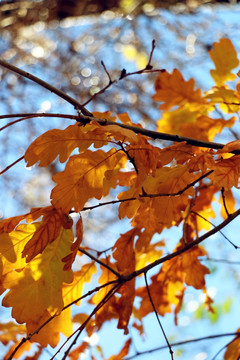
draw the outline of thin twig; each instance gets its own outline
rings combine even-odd
[[[19,158],[18,159],[9,165],[4,169],[0,172],[0,176],[1,175],[7,171],[17,163],[24,159],[24,156],[23,156]]]
[[[170,355],[172,360],[174,360],[173,353],[173,351],[167,337],[162,325],[157,311],[152,298],[149,287],[147,279],[147,276],[146,271],[144,274],[145,282],[149,299],[150,301],[155,314],[159,325],[165,339],[168,347],[169,349]]]
[[[24,113],[26,114],[16,114],[4,115],[0,116],[0,119],[10,118],[14,117],[18,117],[21,116],[21,118],[17,120],[11,122],[0,128],[0,132],[1,131],[19,122],[30,119],[38,117],[50,117],[61,118],[65,118],[73,120],[77,120],[78,118],[78,116],[74,115],[58,114],[42,113],[28,113],[30,114]]]
[[[192,343],[219,338],[223,337],[232,336],[240,336],[240,333],[226,333],[224,334],[219,334],[206,336],[188,340],[176,342],[171,344],[172,347],[182,345],[186,345]],[[164,345],[159,347],[144,351],[138,353],[129,357],[125,357],[125,359],[123,360],[131,360],[139,356],[145,355],[153,352],[163,350],[167,348],[169,346],[165,345]]]
[[[236,245],[224,234],[222,233],[224,232],[220,231],[218,232],[232,245],[235,249],[239,249],[240,247]],[[210,224],[214,227],[215,227],[217,226],[210,221],[200,214],[192,210],[192,213],[198,216]]]
[[[112,80],[110,75],[103,61],[101,61],[101,65],[103,66],[104,70],[106,73],[108,77],[109,81],[109,83],[113,84],[111,83],[116,82]]]
[[[78,250],[96,262],[110,271],[119,278],[120,278],[120,274],[109,266],[109,265],[106,264],[99,259],[94,256],[81,247],[79,247]]]
[[[153,66],[151,64],[153,54],[155,47],[155,39],[153,39],[152,42],[152,47],[149,58],[148,62],[146,66],[146,70],[152,70]]]
[[[225,259],[217,259],[206,257],[208,258],[203,258],[199,257],[200,260],[203,261],[217,262],[231,265],[240,265],[240,261],[233,261]]]
[[[53,86],[32,74],[21,69],[13,65],[8,63],[0,58],[0,65],[8,69],[13,72],[18,74],[38,84],[53,93],[57,95],[69,103],[73,105],[76,109],[80,109],[82,113],[83,114],[91,117],[92,115],[86,108],[75,99],[70,96],[62,91]]]
[[[228,217],[229,215],[229,214],[226,204],[225,194],[225,190],[224,187],[222,187],[221,192],[223,203],[225,211],[227,215]]]

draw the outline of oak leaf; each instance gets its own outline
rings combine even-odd
[[[3,300],[3,305],[7,307],[12,307],[12,316],[20,323],[32,321],[37,321],[44,314],[45,309],[52,315],[63,308],[62,289],[62,282],[70,283],[72,280],[72,271],[64,271],[62,259],[65,255],[69,253],[73,238],[73,234],[72,229],[68,230],[62,229],[57,239],[46,247],[42,254],[37,255],[32,261],[28,263],[22,271],[13,271],[8,273],[3,280],[3,285],[11,290],[5,296]],[[37,229],[37,224],[24,225],[25,229],[29,227]]]
[[[40,136],[30,145],[25,154],[25,161],[27,162],[27,166],[31,166],[40,160],[39,166],[45,167],[49,165],[59,154],[59,161],[62,163],[66,161],[74,149],[78,148],[79,152],[83,152],[93,144],[97,148],[101,147],[107,144],[107,139],[102,132],[100,135],[96,132],[96,126],[88,124],[84,127],[77,123],[74,125],[69,125],[65,130],[56,129],[50,130]]]
[[[213,43],[213,49],[208,52],[210,56],[215,65],[215,70],[210,70],[211,75],[217,85],[219,86],[223,85],[226,81],[230,81],[234,80],[236,76],[230,72],[239,65],[239,61],[237,57],[237,54],[231,41],[227,38],[223,38],[218,42]]]
[[[237,188],[238,188],[240,173],[240,155],[236,155],[226,159],[222,159],[216,162],[215,166],[214,167],[214,171],[210,176],[214,184],[220,188],[224,188],[226,190],[230,190],[233,186]]]
[[[52,348],[56,347],[60,340],[60,333],[68,337],[72,334],[72,331],[71,309],[67,308],[56,316],[39,330],[38,333],[34,334],[31,339],[33,342],[37,342],[45,348],[49,344]],[[38,329],[43,323],[49,319],[52,314],[45,310],[39,318],[35,318],[27,322],[27,331],[29,335]]]
[[[52,191],[51,195],[53,204],[56,208],[68,213],[73,207],[77,213],[82,209],[87,200],[94,198],[100,199],[109,193],[111,186],[111,182],[107,182],[106,180],[105,174],[107,170],[114,170],[119,171],[125,165],[126,159],[126,155],[113,149],[107,152],[100,150],[93,152],[87,149],[83,154],[77,155],[73,155],[69,160],[64,171],[53,176],[53,180],[58,184]]]
[[[175,106],[183,107],[183,105],[188,103],[191,109],[195,109],[202,105],[206,103],[205,99],[202,98],[200,89],[194,90],[194,80],[190,79],[189,81],[185,81],[181,73],[176,69],[174,69],[172,74],[165,72],[161,72],[156,81],[155,86],[156,93],[153,97],[154,100],[164,102],[160,107],[161,110],[167,110]]]
[[[52,243],[59,235],[62,227],[67,228],[71,227],[73,223],[68,215],[64,214],[60,211],[53,208],[52,210],[43,216],[43,220],[31,239],[25,246],[22,252],[22,256],[25,257],[27,262],[31,261],[38,254],[43,252],[47,245]]]
[[[217,87],[206,94],[206,98],[210,100],[210,104],[214,105],[219,104],[220,109],[224,111],[226,113],[234,113],[239,111],[240,102],[240,98],[238,93],[231,89],[227,89],[224,87]]]
[[[91,282],[93,275],[98,271],[94,262],[90,263],[84,264],[81,268],[81,269],[73,273],[73,280],[71,283],[67,283],[63,285],[63,295],[64,305],[67,305],[72,302],[75,301],[81,297],[83,290],[85,284]],[[76,302],[73,302],[77,305],[80,305],[80,300]]]
[[[124,275],[128,273],[132,273],[135,269],[135,260],[134,243],[134,239],[137,234],[138,236],[138,230],[137,228],[133,228],[124,234],[121,234],[120,238],[118,239],[113,247],[113,258],[117,261],[116,265],[117,269],[120,274]]]

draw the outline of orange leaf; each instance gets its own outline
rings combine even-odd
[[[131,143],[137,143],[138,139],[138,138],[134,131],[127,129],[121,127],[116,125],[105,125],[107,126],[102,126],[104,133],[110,133],[110,137],[111,136],[115,138],[115,140],[122,141],[128,141]]]
[[[134,239],[138,232],[138,228],[133,228],[133,229],[124,234],[121,234],[121,236],[116,242],[113,248],[113,256],[116,261],[117,259],[117,265],[116,263],[117,268],[121,275],[122,274],[126,274],[135,271],[135,253],[133,248],[134,244]]]
[[[21,345],[15,354],[13,358],[14,359],[18,359],[27,351],[29,351],[32,345],[28,340]],[[8,350],[8,351],[5,355],[3,359],[3,360],[7,360],[12,354],[12,353],[15,349],[20,343],[22,339],[20,339],[14,343]],[[26,360],[26,357],[25,358]]]
[[[105,135],[103,134],[98,135],[95,131],[95,126],[88,124],[84,127],[77,123],[74,125],[69,125],[65,130],[56,129],[50,130],[40,136],[30,145],[25,154],[25,161],[27,162],[27,166],[31,166],[40,160],[39,166],[48,166],[59,154],[59,161],[62,163],[66,161],[74,149],[78,148],[79,152],[83,151],[93,144],[96,147],[100,147],[108,143]]]
[[[53,176],[53,180],[58,184],[52,191],[51,196],[53,205],[67,213],[74,207],[76,212],[79,212],[83,207],[87,200],[91,198],[95,198],[99,199],[108,194],[112,185],[108,178],[107,179],[105,174],[107,170],[114,170],[117,172],[125,165],[126,159],[126,155],[113,149],[107,152],[100,150],[94,152],[87,150],[82,154],[72,156],[69,160],[64,171]],[[115,183],[113,187],[117,185]]]
[[[21,215],[19,216],[12,217],[5,219],[1,220],[0,223],[0,232],[2,231],[6,233],[8,233],[12,232],[17,225],[25,218],[25,215]]]
[[[224,146],[223,148],[218,150],[218,153],[230,153],[236,150],[240,150],[240,140],[235,140],[230,142],[225,145]]]
[[[194,90],[194,80],[190,79],[189,81],[185,81],[181,73],[176,69],[174,69],[172,74],[165,72],[161,72],[156,81],[155,86],[156,93],[153,97],[154,100],[164,102],[159,108],[163,110],[167,110],[175,106],[181,107],[188,102],[192,108],[199,107],[199,104],[202,105],[207,102],[201,97],[201,93],[200,89]]]
[[[223,186],[225,190],[230,190],[234,185],[237,189],[238,188],[240,172],[240,155],[235,155],[237,156],[232,156],[231,158],[219,160],[214,167],[214,171],[210,176],[214,184],[220,188],[220,190]]]
[[[210,70],[211,75],[214,80],[218,86],[223,85],[226,81],[230,81],[234,80],[236,76],[230,72],[240,64],[237,58],[237,54],[231,41],[227,38],[223,38],[218,42],[213,43],[213,49],[209,53],[210,56],[215,65],[216,70]]]
[[[121,286],[120,290],[118,291],[121,295],[121,297],[118,301],[118,312],[119,318],[117,328],[119,329],[123,329],[126,336],[129,332],[128,327],[128,325],[132,312],[133,308],[133,304],[135,297],[135,279],[131,279],[133,280],[129,281]]]

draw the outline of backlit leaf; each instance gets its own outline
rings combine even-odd
[[[236,76],[230,72],[239,65],[239,63],[236,52],[231,41],[227,38],[223,38],[218,42],[213,43],[213,50],[210,50],[209,54],[211,58],[215,65],[215,70],[210,70],[211,75],[218,86],[223,85],[226,81],[230,81],[234,80]]]
[[[11,290],[5,296],[3,300],[3,305],[7,307],[12,307],[12,315],[19,323],[37,321],[44,313],[47,310],[51,315],[62,309],[63,305],[62,292],[62,282],[70,283],[72,280],[72,271],[63,271],[63,265],[62,258],[69,253],[73,238],[72,230],[68,230],[62,229],[57,239],[46,247],[42,254],[37,255],[32,261],[28,263],[22,271],[13,271],[8,273],[4,278],[3,285]],[[32,229],[33,225],[24,225]]]
[[[188,103],[192,109],[198,108],[200,104],[203,105],[207,102],[202,98],[200,89],[194,90],[194,80],[190,79],[189,81],[185,81],[181,73],[176,69],[174,69],[172,74],[165,72],[160,73],[155,84],[156,93],[153,97],[154,100],[164,102],[159,108],[163,110],[167,110],[175,106],[181,107],[185,104]]]
[[[64,171],[53,176],[53,180],[58,184],[52,191],[51,196],[53,205],[58,209],[62,209],[67,214],[73,207],[77,213],[82,209],[87,200],[94,198],[100,199],[109,193],[111,186],[111,182],[107,181],[105,174],[107,170],[116,170],[117,172],[125,165],[126,159],[125,153],[117,152],[114,148],[107,153],[101,150],[93,152],[88,150],[81,154],[72,156],[69,160]]]
[[[66,216],[66,215],[55,209],[52,209],[52,211],[46,214],[43,218],[42,222],[38,228],[29,242],[25,246],[22,253],[22,256],[25,257],[27,262],[31,261],[34,257],[43,251],[47,245],[52,243],[59,235]],[[72,226],[72,219],[70,223]]]
[[[40,160],[39,166],[48,166],[59,154],[59,161],[63,163],[67,160],[70,155],[75,148],[78,148],[79,152],[83,151],[93,144],[97,148],[102,146],[107,143],[106,138],[103,134],[98,135],[95,131],[95,126],[88,124],[84,127],[77,123],[74,125],[69,125],[65,130],[56,129],[50,130],[40,136],[30,145],[25,154],[25,161],[27,162],[27,166],[31,166]]]

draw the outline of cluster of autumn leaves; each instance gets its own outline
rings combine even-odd
[[[217,150],[210,143],[224,128],[233,128],[240,103],[240,82],[236,84],[236,75],[231,72],[239,65],[236,52],[230,40],[222,38],[209,53],[216,69],[210,71],[216,85],[204,93],[194,87],[194,80],[185,81],[179,70],[161,72],[156,81],[154,99],[161,103],[162,116],[157,125],[157,131],[200,140],[207,143],[205,147],[190,145],[186,142],[177,142],[169,146],[157,146],[150,137],[134,130],[142,126],[132,122],[128,114],[117,114],[117,118],[110,113],[95,113],[88,123],[81,120],[63,130],[57,129],[47,131],[31,143],[25,154],[27,166],[37,164],[45,168],[58,158],[61,163],[66,163],[64,170],[53,176],[53,180],[56,184],[51,193],[51,205],[41,208],[33,208],[29,213],[0,221],[0,268],[1,272],[0,289],[2,294],[8,289],[3,299],[3,306],[12,308],[12,316],[19,324],[9,323],[3,331],[0,340],[4,343],[15,342],[4,358],[9,357],[20,340],[17,335],[25,333],[25,326],[30,341],[39,343],[38,357],[42,348],[48,345],[54,347],[58,344],[61,332],[68,337],[72,334],[73,321],[85,327],[89,335],[100,329],[105,322],[111,319],[118,319],[117,327],[127,334],[130,317],[134,318],[133,324],[140,333],[144,332],[142,318],[154,310],[148,295],[149,291],[159,314],[164,315],[174,311],[176,323],[187,286],[192,286],[205,294],[205,306],[212,312],[212,299],[206,294],[205,275],[210,273],[208,268],[200,263],[199,257],[208,253],[199,245],[164,263],[152,278],[149,287],[136,288],[134,272],[139,271],[163,255],[165,243],[158,234],[159,241],[151,241],[155,235],[174,226],[183,225],[183,234],[175,250],[181,249],[198,237],[199,232],[210,228],[208,220],[215,215],[212,206],[215,194],[221,191],[225,194],[221,199],[221,214],[224,219],[236,209],[231,187],[238,187],[240,171],[240,142],[236,140]],[[91,257],[79,270],[77,258],[87,253],[87,249],[80,246],[84,235],[81,212],[91,205],[90,199],[100,199],[110,194],[112,189],[120,190],[117,197],[119,218],[130,218],[132,228],[120,236],[116,242],[112,239],[112,252],[105,258],[100,258],[100,267]],[[80,299],[83,294],[84,285],[97,277],[99,285],[97,291],[89,295],[89,303],[95,306],[96,311],[90,316],[80,311],[72,318],[70,304],[80,305]],[[70,359],[75,359],[88,345],[84,342],[68,354]],[[217,106],[227,117],[214,118],[210,116]],[[20,344],[19,353],[26,351],[32,344],[28,341]],[[230,359],[236,348],[231,344],[226,353],[226,359]],[[127,354],[130,344],[129,339],[118,358]],[[72,212],[80,214],[78,220],[73,222]],[[137,296],[141,304],[136,306],[134,301]],[[106,119],[106,126],[98,120]]]

